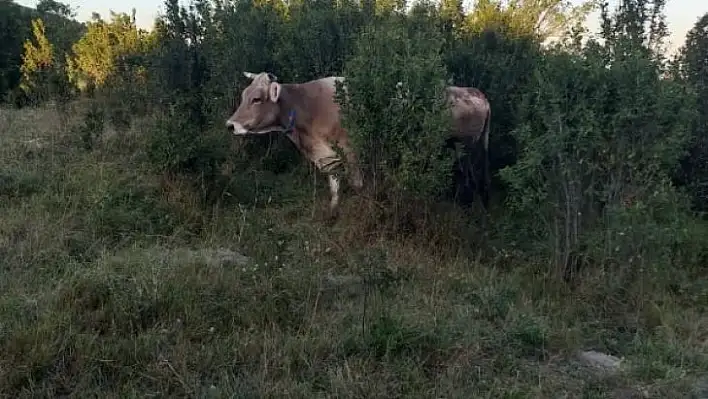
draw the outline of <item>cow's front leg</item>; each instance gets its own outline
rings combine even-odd
[[[336,211],[339,205],[341,180],[339,175],[339,171],[342,165],[342,161],[333,149],[329,146],[325,144],[321,144],[314,147],[311,157],[317,168],[323,173],[327,175],[330,188],[330,193],[331,197],[329,209],[332,217],[336,216]]]
[[[339,200],[340,178],[334,173],[329,173],[328,178],[330,189],[331,198],[330,205],[330,210],[331,214],[335,214],[339,204]]]

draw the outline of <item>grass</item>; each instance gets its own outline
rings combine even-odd
[[[639,283],[609,290],[596,278],[572,288],[545,272],[542,265],[501,254],[476,261],[475,251],[439,251],[444,231],[419,240],[369,233],[357,199],[345,200],[342,218],[333,225],[311,214],[326,207],[327,191],[322,177],[313,203],[312,176],[300,171],[274,175],[233,173],[228,191],[245,202],[204,206],[187,182],[150,171],[141,148],[148,124],[138,124],[129,132],[104,131],[91,151],[83,148],[79,116],[64,122],[53,108],[0,111],[0,210],[0,392],[3,397],[351,397],[572,398],[687,397],[708,370],[706,347],[708,289],[704,281],[685,277],[680,290],[647,290]],[[593,372],[576,362],[576,350],[594,349],[625,358],[621,373],[609,375]],[[224,262],[226,250],[238,252],[248,258]]]

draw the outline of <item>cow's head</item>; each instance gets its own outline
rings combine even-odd
[[[277,77],[269,73],[264,72],[257,74],[248,72],[244,72],[244,76],[252,80],[251,84],[242,91],[241,96],[241,101],[238,107],[231,117],[226,121],[226,127],[236,135],[243,135],[248,133],[255,134],[265,133],[276,130],[283,130],[280,126],[279,119],[280,108],[278,101],[281,90],[281,86],[277,81]]]

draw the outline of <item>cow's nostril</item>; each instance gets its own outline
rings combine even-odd
[[[226,125],[227,130],[232,131],[232,133],[235,129],[234,124],[231,122],[227,122]]]

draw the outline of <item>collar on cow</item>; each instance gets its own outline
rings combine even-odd
[[[286,132],[291,132],[294,130],[295,124],[296,111],[293,109],[291,109],[288,114],[288,124],[286,127]]]

